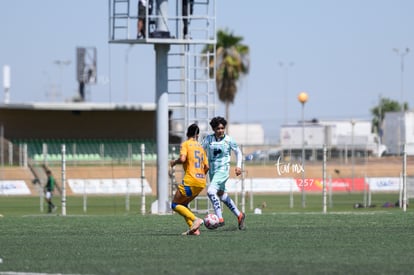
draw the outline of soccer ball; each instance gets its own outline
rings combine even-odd
[[[219,224],[219,218],[214,214],[207,214],[204,218],[204,224],[207,229],[214,229],[218,228]]]

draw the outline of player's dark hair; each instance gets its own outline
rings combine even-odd
[[[214,117],[210,122],[210,126],[211,126],[213,130],[216,129],[221,123],[225,128],[227,124],[227,122],[224,117],[216,116],[218,117]]]
[[[192,124],[188,127],[186,136],[189,138],[190,137],[194,137],[199,134],[200,131],[198,125],[194,123],[195,124]]]

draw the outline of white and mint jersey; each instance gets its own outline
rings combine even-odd
[[[224,190],[226,181],[229,177],[231,156],[231,151],[235,152],[237,160],[237,167],[241,167],[242,154],[237,144],[231,136],[225,135],[223,138],[217,139],[215,135],[211,133],[211,135],[206,136],[202,143],[203,147],[207,153],[209,164],[209,172],[210,184],[216,185],[219,189]]]

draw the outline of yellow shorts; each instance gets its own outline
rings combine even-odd
[[[185,185],[185,183],[183,183],[178,185],[178,189],[181,194],[183,199],[187,200],[190,198],[194,198],[200,194],[200,192],[205,188],[203,187],[196,187]],[[183,203],[181,202],[176,202],[179,203]]]

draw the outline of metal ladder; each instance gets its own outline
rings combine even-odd
[[[170,100],[169,108],[172,112],[171,120],[172,122],[171,133],[175,136],[181,137],[182,141],[186,139],[185,133],[188,126],[193,123],[197,123],[201,129],[200,137],[205,136],[210,131],[209,123],[210,119],[215,115],[216,105],[216,94],[214,78],[210,78],[209,73],[209,64],[211,60],[215,58],[215,53],[211,54],[206,54],[202,53],[203,49],[205,45],[189,44],[191,45],[177,46],[175,45],[171,47],[169,57],[169,102]]]
[[[113,22],[112,27],[112,33],[111,31],[112,36],[111,39],[117,38],[117,34],[118,29],[126,34],[128,34],[129,22],[129,20],[130,0],[113,0],[112,7],[112,16],[110,13],[110,20]]]
[[[215,57],[215,53],[209,55],[201,53],[206,46],[216,43],[216,37],[215,0],[193,0],[193,14],[189,15],[188,33],[191,38],[184,38],[182,34],[183,21],[184,17],[180,15],[182,4],[181,0],[175,0],[177,15],[173,15],[166,18],[173,35],[169,38],[153,38],[137,39],[135,24],[138,18],[135,11],[130,9],[135,2],[128,0],[109,0],[110,33],[109,38],[109,43],[148,44],[169,44],[170,48],[168,60],[168,78],[169,108],[171,112],[172,133],[183,140],[186,139],[185,132],[188,125],[195,122],[199,124],[201,132],[201,137],[209,131],[209,120],[215,115],[216,103],[215,80],[209,76],[209,64]],[[152,21],[159,15],[147,19]]]
[[[215,46],[213,54],[206,54],[202,53],[205,47],[209,46],[208,41],[211,36],[215,36],[215,32],[211,33],[211,24],[215,24],[215,5],[208,6],[215,2],[208,0],[195,0],[193,7],[194,13],[189,17],[188,32],[189,36],[201,38],[199,43],[192,43],[180,45],[171,45],[168,63],[169,65],[169,85],[168,89],[169,93],[170,109],[173,112],[171,120],[172,121],[171,134],[181,137],[182,141],[186,139],[185,133],[188,126],[193,123],[197,123],[200,128],[200,139],[210,131],[209,123],[210,119],[215,115],[216,106],[215,71],[212,79],[209,74],[209,65],[215,58]],[[208,17],[213,13],[213,17]],[[206,22],[204,18],[209,18]]]

